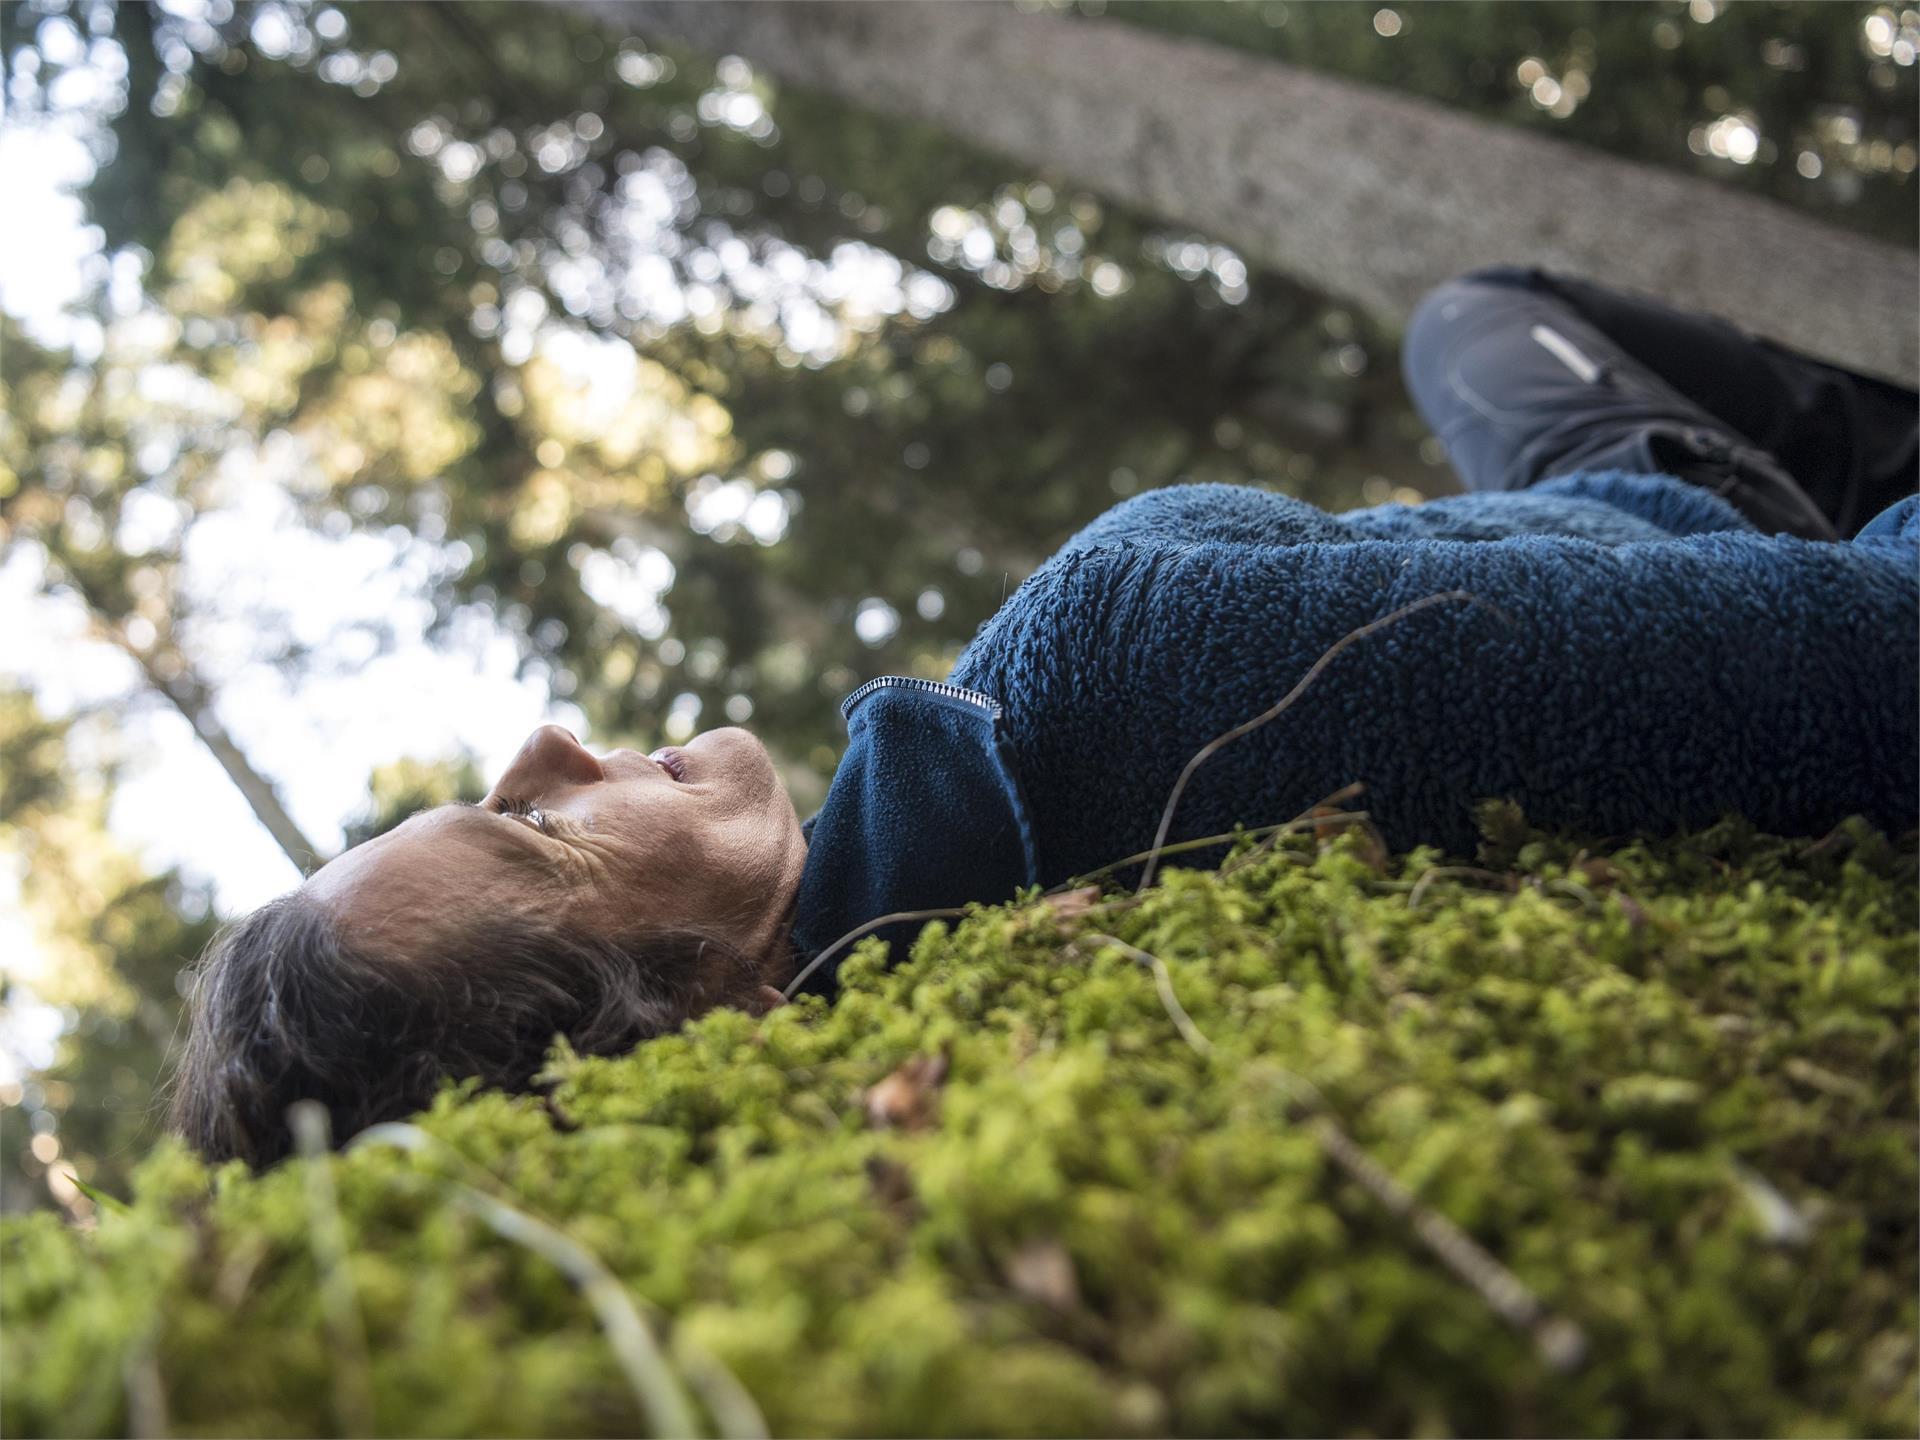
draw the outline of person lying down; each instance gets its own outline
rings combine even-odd
[[[654,751],[591,752],[558,726],[537,728],[479,803],[432,808],[322,866],[299,887],[225,928],[199,963],[169,1124],[208,1157],[268,1165],[290,1151],[286,1107],[306,1097],[327,1106],[336,1140],[423,1107],[448,1076],[525,1090],[557,1034],[581,1053],[617,1054],[719,1005],[762,1012],[796,993],[833,997],[844,938],[883,917],[1011,898],[1023,886],[1056,886],[1154,846],[1286,821],[1357,782],[1387,844],[1471,850],[1476,802],[1508,797],[1535,823],[1603,836],[1671,833],[1737,812],[1771,833],[1818,834],[1854,813],[1899,832],[1920,818],[1920,500],[1914,499],[1916,398],[1692,315],[1543,272],[1499,267],[1440,286],[1415,313],[1404,354],[1409,386],[1470,493],[1335,515],[1260,487],[1190,483],[1119,503],[1074,535],[983,623],[944,681],[882,675],[845,697],[846,747],[821,807],[802,823],[764,744],[735,726]],[[1200,748],[1271,710],[1324,658],[1324,667],[1284,711],[1220,746],[1187,777],[1162,838],[1169,796]],[[873,928],[899,956],[919,926],[902,919]],[[1180,864],[1218,863],[1223,847],[1182,854]]]

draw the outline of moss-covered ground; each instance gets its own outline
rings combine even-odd
[[[870,941],[853,954],[837,1006],[805,1001],[761,1020],[722,1011],[620,1059],[555,1058],[550,1099],[447,1092],[432,1112],[324,1162],[297,1160],[256,1179],[158,1148],[126,1209],[106,1206],[91,1234],[40,1215],[4,1226],[5,1433],[596,1435],[672,1430],[842,1434],[1913,1434],[1916,1429],[1916,846],[1853,823],[1818,841],[1761,838],[1735,821],[1684,839],[1591,853],[1494,810],[1472,867],[1423,851],[1385,861],[1360,833],[1241,846],[1219,872],[1171,869],[1141,898],[1114,891],[1087,909],[1035,899],[928,926],[905,966],[885,973]]]

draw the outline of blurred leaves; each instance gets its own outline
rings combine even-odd
[[[368,804],[361,814],[348,822],[346,844],[349,848],[388,831],[418,811],[445,804],[478,802],[488,791],[488,784],[471,761],[433,762],[407,758],[377,768],[370,780]]]
[[[36,932],[42,968],[33,981],[36,999],[62,1005],[67,1022],[50,1064],[22,1082],[0,1087],[0,1184],[7,1209],[56,1199],[80,1217],[93,1209],[74,1179],[116,1188],[159,1133],[154,1094],[181,1007],[176,981],[182,962],[202,949],[215,928],[206,892],[173,874],[152,874],[109,836],[105,825],[112,778],[74,755],[76,717],[50,721],[19,689],[0,690],[0,867],[18,878],[20,915]],[[16,973],[0,969],[0,998],[13,1004]]]

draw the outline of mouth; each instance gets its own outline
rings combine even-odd
[[[675,782],[685,784],[687,757],[683,752],[674,747],[663,747],[651,753],[646,757],[662,767]]]

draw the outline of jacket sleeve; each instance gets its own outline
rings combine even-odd
[[[1495,540],[1318,540],[1278,544],[1221,537],[1173,546],[1103,538],[1096,520],[1091,540],[1048,562],[980,633],[954,673],[1026,707],[1036,808],[1055,829],[1054,854],[1127,853],[1099,835],[1057,838],[1075,824],[1148,830],[1178,770],[1201,744],[1268,709],[1343,635],[1412,601],[1447,591],[1469,594],[1410,616],[1344,651],[1285,715],[1222,750],[1195,776],[1175,838],[1289,818],[1348,781],[1366,781],[1369,807],[1392,843],[1471,847],[1473,802],[1495,796],[1516,799],[1536,822],[1602,833],[1641,833],[1709,823],[1732,810],[1777,833],[1818,833],[1852,812],[1898,830],[1915,824],[1920,775],[1920,542],[1910,533],[1835,545],[1731,530],[1625,545],[1530,534]]]

